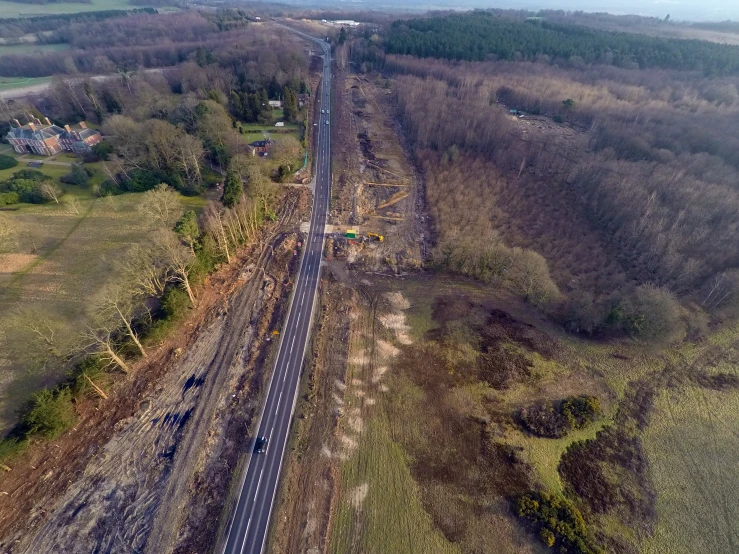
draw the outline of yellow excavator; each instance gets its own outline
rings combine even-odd
[[[384,236],[376,233],[369,232],[367,235],[370,240],[378,241],[379,242],[383,242],[384,240]]]

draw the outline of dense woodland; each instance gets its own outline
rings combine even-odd
[[[355,61],[394,74],[400,114],[427,180],[427,192],[441,263],[487,280],[504,278],[511,265],[510,246],[543,253],[562,296],[549,295],[551,312],[574,332],[620,331],[661,339],[702,333],[709,319],[733,318],[739,303],[739,228],[736,223],[739,206],[739,137],[735,132],[739,117],[739,92],[736,77],[707,76],[699,57],[709,55],[717,45],[612,34],[595,44],[584,40],[598,34],[584,29],[570,36],[568,28],[513,21],[481,13],[394,23],[386,42],[387,52],[409,51],[426,56],[485,58],[495,47],[522,54],[500,56],[511,61],[457,62],[390,55],[380,60],[369,39],[357,36],[350,48]],[[641,64],[614,63],[615,57],[604,59],[600,49],[616,38],[624,41],[620,56],[639,45],[658,45],[654,50],[641,50]],[[730,72],[739,58],[733,48],[720,47],[727,65],[712,72]],[[672,56],[691,51],[680,67],[691,71],[637,68],[672,65]],[[548,47],[563,49],[550,51],[553,59],[541,56]],[[694,315],[686,317],[680,313],[687,305]],[[553,37],[567,38],[557,45]]]
[[[632,33],[604,32],[581,26],[559,24],[546,20],[529,20],[513,19],[481,10],[464,14],[397,21],[393,23],[386,42],[387,53],[473,61],[495,59],[519,61],[528,60],[567,62],[571,64],[596,63],[643,69],[656,68],[700,71],[708,75],[733,75],[739,72],[739,47],[694,40],[667,39]]]

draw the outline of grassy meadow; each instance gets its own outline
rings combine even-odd
[[[51,82],[52,77],[38,77],[32,78],[10,77],[2,77],[0,80],[0,91],[45,84]]]
[[[657,399],[654,418],[645,435],[645,443],[651,466],[657,494],[658,522],[654,536],[645,543],[644,554],[688,554],[698,552],[726,553],[735,552],[739,545],[739,446],[739,392],[709,391],[695,386],[679,391],[663,391]]]
[[[91,0],[90,3],[65,2],[49,4],[31,4],[19,2],[0,1],[0,18],[13,18],[36,15],[63,14],[94,11],[117,9],[131,9],[134,7],[125,0]]]
[[[58,52],[68,50],[70,49],[70,45],[66,43],[48,44],[42,44],[31,43],[27,44],[7,45],[0,45],[0,56],[15,54],[38,54],[50,52]],[[33,83],[25,83],[29,85]]]

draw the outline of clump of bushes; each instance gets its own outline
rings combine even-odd
[[[0,183],[0,205],[7,205],[22,202],[41,204],[48,201],[49,197],[44,193],[43,188],[45,184],[49,183],[49,177],[38,170],[24,169],[14,173],[12,178],[7,181]]]
[[[570,445],[562,457],[558,469],[560,475],[567,489],[578,495],[594,514],[610,514],[619,520],[623,526],[653,529],[657,519],[656,510],[656,494],[649,475],[647,457],[643,450],[640,437],[625,429],[612,426],[599,430],[594,439],[576,442]]]
[[[437,253],[438,264],[445,269],[464,274],[486,282],[499,282],[531,304],[539,306],[560,298],[560,292],[550,275],[546,259],[537,252],[516,247],[510,248],[493,240],[492,244],[450,243],[443,245]]]
[[[18,161],[14,158],[10,156],[4,155],[0,155],[0,170],[9,169],[18,166]]]
[[[59,179],[63,183],[80,186],[83,187],[88,185],[91,174],[91,172],[79,164],[73,164],[70,172]]]
[[[519,420],[525,429],[536,436],[550,438],[560,438],[565,436],[573,430],[582,429],[600,416],[602,412],[599,401],[595,396],[579,396],[567,398],[556,402],[548,402],[522,409],[519,414]]]
[[[564,497],[547,493],[532,492],[519,497],[515,501],[515,510],[518,516],[528,520],[538,527],[540,538],[549,547],[559,547],[558,551],[563,554],[599,554],[603,551],[594,544],[588,534],[587,527],[580,511],[576,508]]]
[[[619,331],[644,340],[668,341],[677,337],[684,331],[684,325],[682,320],[680,304],[675,295],[665,288],[650,284],[644,284],[637,287],[627,296],[609,305],[608,302],[597,301],[591,293],[580,291],[570,297],[563,305],[563,321],[566,331],[593,335],[602,331]]]
[[[67,386],[54,390],[45,389],[34,394],[32,398],[30,409],[26,412],[22,419],[22,424],[27,428],[26,435],[38,435],[48,438],[54,438],[72,426],[76,420],[76,415],[72,401],[72,392]]]

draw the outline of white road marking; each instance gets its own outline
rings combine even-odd
[[[263,467],[260,473],[260,474],[255,492],[255,498],[257,497],[261,481],[264,469],[264,467]]]

